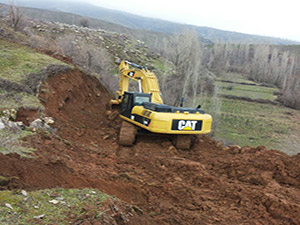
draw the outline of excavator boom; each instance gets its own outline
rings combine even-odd
[[[154,73],[153,73],[145,67],[140,66],[136,64],[126,61],[122,61],[119,66],[120,74],[120,81],[119,85],[120,89],[121,90],[116,93],[120,96],[124,96],[123,95],[127,90],[128,92],[129,84],[129,78],[138,82],[144,94],[145,93],[152,93],[152,97],[151,101],[155,103],[163,104],[163,100],[162,100],[160,91],[158,81]],[[132,67],[134,68],[130,68],[130,66]]]

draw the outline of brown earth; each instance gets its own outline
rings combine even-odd
[[[175,149],[167,137],[151,137],[139,136],[134,147],[121,147],[116,142],[120,123],[119,119],[113,122],[109,121],[105,114],[110,96],[104,87],[94,78],[75,70],[48,78],[46,93],[42,93],[40,97],[46,108],[45,115],[54,117],[55,127],[59,129],[56,134],[41,133],[26,139],[27,144],[37,149],[35,158],[21,158],[15,155],[0,155],[0,175],[7,177],[18,177],[5,184],[0,185],[0,189],[23,188],[28,190],[59,187],[70,188],[81,188],[86,187],[97,188],[122,200],[137,206],[140,216],[132,218],[128,224],[300,224],[300,155],[289,156],[281,152],[260,147],[256,148],[246,147],[241,149],[237,146],[225,147],[220,143],[207,136],[198,137],[195,144],[190,151],[182,151]],[[24,120],[31,120],[26,116],[18,115]]]

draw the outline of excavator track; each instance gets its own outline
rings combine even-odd
[[[173,140],[175,147],[182,150],[189,150],[191,146],[192,141],[192,137],[191,136],[193,135],[176,135]]]
[[[134,142],[136,137],[137,131],[136,127],[132,124],[125,121],[123,121],[121,127],[119,137],[119,144],[125,146],[132,146]]]

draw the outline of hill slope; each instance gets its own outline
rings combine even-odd
[[[203,40],[231,42],[259,44],[277,44],[282,45],[295,44],[299,44],[299,42],[277,38],[246,34],[235,32],[221,30],[208,27],[204,27],[181,24],[158,19],[144,17],[120,11],[107,9],[82,2],[54,1],[45,1],[27,0],[19,3],[22,6],[39,8],[62,11],[69,12],[85,16],[99,19],[131,28],[136,29],[143,29],[157,32],[168,33],[180,32],[188,28],[196,31]]]
[[[16,154],[5,154],[0,148],[0,222],[5,224],[21,224],[25,222],[16,221],[16,213],[25,214],[29,211],[21,207],[24,203],[5,198],[7,189],[13,189],[13,193],[18,194],[20,189],[32,190],[49,188],[95,188],[115,196],[133,206],[129,208],[136,216],[119,216],[117,208],[110,209],[118,224],[208,224],[240,224],[244,223],[299,224],[300,220],[300,172],[299,155],[289,156],[279,151],[269,150],[262,146],[256,148],[232,146],[224,147],[222,143],[216,141],[207,136],[198,137],[191,151],[182,151],[175,149],[168,137],[152,137],[138,136],[135,145],[129,148],[118,145],[117,140],[121,119],[111,120],[106,116],[108,108],[107,103],[111,97],[105,87],[95,78],[69,65],[64,70],[52,71],[52,75],[40,86],[39,99],[45,111],[38,111],[34,114],[25,110],[20,110],[17,119],[26,123],[43,114],[54,118],[54,126],[58,131],[52,134],[41,131],[25,138],[25,146],[36,149],[31,158],[23,158]],[[31,32],[53,37],[52,41],[55,40],[57,32],[74,35],[78,41],[81,33],[90,42],[99,40],[93,36],[101,37],[108,51],[115,52],[114,42],[123,36],[106,32],[78,28],[66,29],[64,24],[33,24]],[[83,208],[78,215],[73,213],[70,205],[65,223],[96,223],[103,222],[95,213],[95,208]],[[16,46],[25,58],[20,61],[30,68],[30,49],[26,48],[25,53],[21,51],[23,46]],[[2,53],[8,53],[8,44],[0,42]],[[131,46],[139,44],[125,37],[126,42]],[[43,79],[43,74],[38,68],[35,77]],[[34,222],[47,224],[49,220],[38,219]],[[40,58],[51,59],[34,51]],[[59,189],[49,196],[57,197]],[[51,208],[50,215],[60,208]],[[89,196],[78,194],[81,200]],[[132,49],[131,56],[136,55],[136,49]],[[23,199],[26,203],[32,200],[31,195],[27,200]],[[144,57],[155,61],[150,55]],[[13,62],[14,56],[6,62]],[[147,48],[140,43],[139,48]],[[100,207],[101,201],[96,206]]]
[[[81,188],[90,187],[99,189],[116,196],[120,199],[134,205],[143,220],[138,222],[129,218],[128,224],[226,224],[233,223],[238,224],[245,223],[300,224],[300,218],[300,179],[299,156],[289,156],[278,151],[268,150],[262,146],[257,148],[245,147],[241,149],[236,146],[225,147],[207,136],[199,137],[190,151],[182,151],[175,149],[169,139],[165,137],[158,138],[139,136],[134,147],[121,147],[116,142],[120,120],[110,121],[105,115],[107,102],[110,97],[104,87],[95,79],[77,70],[70,70],[51,77],[46,83],[47,91],[41,94],[40,98],[44,103],[46,115],[55,117],[55,127],[59,129],[55,135],[42,133],[26,138],[27,144],[37,149],[35,158],[25,159],[15,155],[0,155],[0,176],[5,177],[16,177],[5,183],[0,183],[1,189],[16,188],[35,189],[61,187],[68,188]],[[81,222],[90,221],[92,217],[86,216]]]
[[[122,34],[126,34],[132,38],[141,40],[145,42],[151,46],[155,41],[162,39],[165,37],[169,37],[169,34],[158,32],[148,30],[134,29],[114,23],[104,20],[88,17],[82,16],[72,13],[54,10],[46,10],[35,8],[21,7],[22,14],[27,18],[32,20],[48,22],[58,22],[73,25],[81,26],[81,21],[86,20],[89,28],[97,29],[101,29],[112,32],[116,32]],[[0,17],[2,13],[5,15],[8,11],[7,5],[0,3]],[[203,42],[210,43],[210,41],[206,39],[202,39]]]
[[[0,110],[11,108],[18,109],[22,107],[29,109],[37,109],[42,107],[39,101],[36,97],[37,91],[37,85],[48,76],[52,68],[70,68],[67,64],[46,55],[40,53],[30,48],[1,39],[1,34],[0,36],[0,56],[1,60],[0,67]]]

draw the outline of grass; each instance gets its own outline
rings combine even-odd
[[[66,65],[66,64],[47,55],[41,54],[34,50],[28,47],[0,39],[0,79],[10,82],[12,84],[16,84],[16,86],[24,85],[24,83],[28,77],[29,74],[33,73],[37,73],[51,64],[55,64]],[[36,96],[20,91],[6,91],[4,87],[0,89],[0,109],[10,109],[12,108],[17,109],[22,107],[32,109],[43,109],[42,105]]]
[[[281,150],[289,154],[295,154],[300,152],[300,112],[292,109],[281,106],[236,100],[218,97],[212,97],[206,96],[198,99],[197,104],[200,104],[205,111],[213,116],[214,120],[213,129],[213,134],[215,138],[223,140],[227,144],[237,144],[241,146],[258,146],[263,145],[269,148]],[[274,88],[269,88],[260,86],[240,85],[233,84],[237,86],[237,88],[230,91],[226,92],[224,88],[219,88],[220,94],[229,94],[237,96],[249,97],[255,99],[264,99],[273,100],[273,92]],[[225,87],[231,84],[217,81],[218,86]]]
[[[101,211],[99,209],[104,202],[108,200],[117,200],[117,199],[101,192],[97,190],[89,189],[47,189],[43,190],[33,191],[24,196],[19,190],[13,191],[0,191],[0,224],[62,224],[60,225],[69,224],[74,224],[76,218],[85,218],[85,216],[93,213],[93,217],[100,219],[107,209],[103,206]],[[91,208],[97,206],[97,210],[86,210],[86,208]],[[11,208],[7,207],[7,204],[10,204]]]
[[[0,39],[0,59],[1,57],[0,66],[0,78],[13,82],[21,84],[23,80],[26,79],[28,74],[32,73],[36,73],[46,67],[50,64],[64,64],[64,63],[49,56],[41,54],[30,48],[24,46]]]
[[[228,73],[222,73],[220,79],[223,80],[231,81],[233,82],[240,83],[255,84],[255,82],[253,81],[251,81],[247,79],[241,74],[226,72]]]
[[[44,106],[42,105],[37,97],[24,92],[15,93],[11,92],[8,92],[4,90],[0,90],[0,109],[15,109],[23,107],[23,108],[32,109],[39,109],[44,110]]]
[[[21,139],[25,137],[33,134],[32,132],[24,130],[17,132],[7,129],[4,129],[0,130],[0,153],[4,154],[14,153],[19,155],[22,157],[32,157],[32,153],[36,150],[32,148],[23,147],[22,145],[22,141]]]
[[[295,129],[300,130],[300,121],[296,121],[287,115],[293,115],[300,118],[300,114],[298,111],[278,106],[248,102],[223,98],[219,99],[221,103],[219,107],[214,106],[213,98],[207,97],[199,100],[199,103],[203,105],[203,109],[207,112],[213,115],[215,123],[214,126],[214,136],[225,141],[227,144],[238,144],[241,146],[256,146],[263,145],[269,148],[273,148],[278,149],[280,143],[293,132]]]
[[[220,94],[236,96],[246,97],[254,99],[262,99],[274,101],[275,100],[277,96],[276,96],[272,93],[277,92],[278,92],[278,88],[267,87],[261,86],[248,85],[238,84],[229,83],[218,81],[214,84],[220,87]]]

